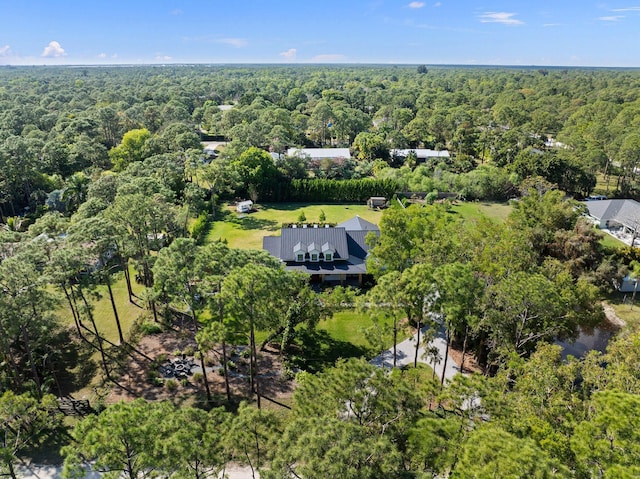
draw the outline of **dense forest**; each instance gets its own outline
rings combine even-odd
[[[61,200],[59,192],[94,178],[104,170],[123,170],[131,163],[154,157],[156,163],[171,158],[181,167],[194,161],[186,152],[200,149],[197,131],[232,140],[225,155],[233,159],[250,146],[281,153],[291,146],[348,146],[354,149],[358,160],[341,165],[318,165],[316,176],[351,178],[371,177],[396,179],[402,189],[416,191],[455,190],[468,198],[507,198],[526,177],[539,176],[567,191],[583,196],[595,187],[594,172],[617,176],[610,189],[627,196],[635,192],[635,168],[638,156],[638,73],[634,71],[599,70],[455,68],[433,67],[419,74],[414,67],[177,67],[61,68],[5,68],[0,71],[0,160],[3,173],[0,202],[1,216],[16,216],[46,204],[73,209],[78,199]],[[390,148],[447,148],[453,153],[451,161],[435,164],[397,164],[389,156]],[[289,179],[310,173],[290,159],[277,167]],[[548,137],[563,143],[567,148],[544,148]],[[220,109],[217,105],[235,105],[230,109]]]
[[[99,470],[134,478],[151,476],[212,477],[234,462],[259,470],[262,477],[455,477],[636,477],[640,472],[638,425],[640,378],[635,367],[639,336],[633,323],[622,329],[605,354],[594,351],[582,359],[564,358],[554,341],[575,339],[581,327],[593,327],[603,320],[602,302],[626,273],[640,274],[637,250],[604,246],[601,234],[583,219],[580,199],[595,191],[612,196],[640,197],[637,176],[640,159],[640,72],[634,70],[481,68],[393,66],[150,66],[130,67],[0,68],[0,392],[0,415],[3,419],[2,465],[16,478],[15,463],[38,446],[61,449],[69,478],[90,462]],[[262,201],[360,202],[372,195],[392,196],[393,192],[427,193],[428,204],[444,192],[468,200],[514,201],[506,222],[457,216],[448,203],[409,205],[398,200],[383,214],[367,265],[374,285],[364,291],[340,287],[317,293],[303,275],[287,271],[267,252],[233,248],[205,237],[210,223],[225,220],[221,202],[239,197]],[[136,346],[142,335],[181,327],[194,343],[191,354],[204,372],[210,361],[220,365],[226,391],[216,397],[205,373],[199,376],[196,404],[142,401],[96,406],[97,412],[71,425],[57,413],[56,398],[93,385],[123,388],[121,376],[130,361],[145,356]],[[317,322],[347,307],[381,319],[395,339],[410,330],[424,331],[423,345],[442,331],[447,344],[476,359],[479,372],[447,381],[419,368],[385,370],[356,357],[319,365]],[[262,408],[264,345],[275,344],[284,372],[297,385],[287,409]],[[349,147],[352,159],[311,163],[285,154],[289,147]],[[228,345],[244,345],[248,394],[241,397],[230,388]],[[115,343],[102,335],[95,307],[101,295],[109,297],[109,321],[118,331]],[[396,157],[393,149],[448,149],[450,156],[420,163],[415,156]],[[118,281],[125,285],[128,302],[141,308],[133,327],[112,289]],[[202,152],[205,140],[219,144],[214,156]],[[367,333],[373,345],[378,330]]]

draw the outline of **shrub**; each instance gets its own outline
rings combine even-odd
[[[438,192],[436,191],[432,191],[428,193],[425,198],[425,202],[428,204],[432,204],[437,200],[438,196]]]
[[[192,345],[188,345],[190,346],[186,346],[182,352],[182,354],[186,355],[187,356],[194,356],[196,348]]]
[[[158,355],[155,360],[156,361],[160,364],[161,364],[167,361],[168,360],[168,356],[166,353],[162,353]]]
[[[193,374],[193,381],[197,383],[199,383],[203,382],[204,375],[200,372],[197,372]]]
[[[177,390],[178,386],[178,382],[176,380],[172,379],[168,379],[165,383],[165,387],[167,390],[172,392]]]
[[[147,335],[158,334],[162,332],[162,327],[160,324],[153,322],[145,321],[140,324],[140,330],[143,335]]]
[[[191,236],[197,243],[202,239],[208,228],[209,220],[207,213],[201,213],[193,224],[191,228]]]
[[[212,366],[216,364],[216,359],[209,356],[205,356],[205,365],[208,366]]]
[[[282,366],[282,375],[285,380],[291,380],[295,378],[296,374],[293,369],[291,364],[289,362],[285,362]]]

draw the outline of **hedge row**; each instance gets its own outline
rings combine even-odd
[[[333,202],[337,203],[344,202],[364,202],[373,196],[383,196],[390,199],[398,189],[398,185],[396,181],[389,179],[382,179],[364,178],[362,179],[336,180],[332,179],[293,179],[287,186],[283,185],[276,192],[277,199],[281,201],[308,202]]]

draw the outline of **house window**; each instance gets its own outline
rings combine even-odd
[[[304,253],[298,253],[296,256],[296,261],[299,262],[304,262]]]
[[[324,254],[324,257],[325,261],[332,261],[332,253],[328,252]]]
[[[318,259],[318,254],[316,253],[312,253],[311,256],[311,260],[312,262],[316,262],[320,259]]]

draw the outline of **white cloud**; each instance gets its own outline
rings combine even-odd
[[[279,53],[279,56],[281,56],[287,59],[295,60],[297,53],[297,49],[293,48],[289,49],[289,50]]]
[[[481,22],[484,23],[501,23],[501,24],[514,26],[515,25],[522,25],[525,23],[513,17],[518,14],[514,13],[500,12],[487,12],[479,16]]]
[[[309,61],[314,62],[337,62],[342,61],[346,59],[345,55],[341,54],[320,54],[315,56]]]
[[[546,28],[557,27],[562,26],[562,24],[558,23],[547,23],[542,25]]]
[[[599,17],[598,20],[606,22],[615,22],[619,21],[624,18],[626,17],[622,16],[602,16],[604,17]]]
[[[407,5],[410,8],[417,9],[422,8],[426,5],[425,4],[424,2],[417,1],[413,1]]]
[[[13,53],[9,45],[3,45],[5,46],[0,46],[0,57],[8,57],[13,55]]]
[[[43,57],[54,58],[66,56],[67,54],[58,41],[51,41],[44,49],[41,55]]]
[[[173,58],[171,56],[158,54],[158,55],[154,56],[157,61],[169,61]]]
[[[432,6],[436,7],[440,7],[442,4],[441,2],[437,2]]]
[[[98,58],[103,59],[107,57],[106,53],[100,53],[98,56]]]
[[[239,48],[246,46],[248,42],[244,39],[238,38],[221,38],[216,40],[218,43],[222,43],[230,45]]]
[[[632,7],[620,8],[612,9],[612,11],[617,12],[640,12],[640,6],[634,6]]]

